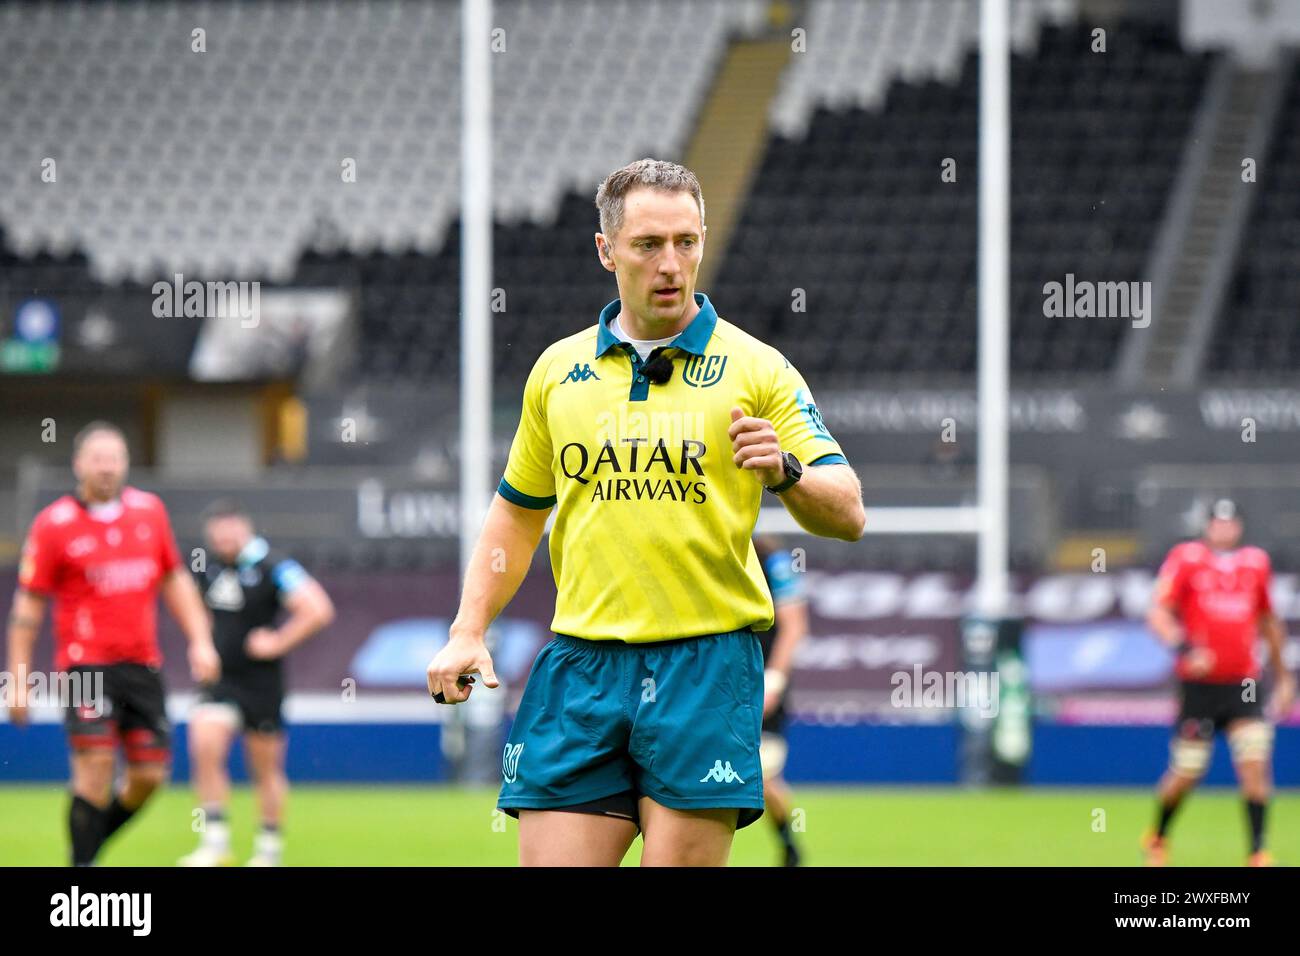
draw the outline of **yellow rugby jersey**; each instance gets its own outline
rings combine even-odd
[[[651,384],[641,370],[644,364],[630,344],[618,341],[607,326],[621,309],[618,299],[604,307],[596,326],[551,344],[536,361],[525,386],[520,420],[498,492],[509,501],[528,508],[556,508],[549,548],[557,592],[553,631],[588,639],[645,642],[726,632],[750,626],[762,631],[773,625],[773,603],[751,538],[765,491],[754,475],[734,465],[730,408],[771,421],[782,447],[806,466],[847,462],[838,444],[825,427],[804,378],[778,351],[719,316],[705,294],[694,294],[701,311],[668,347],[674,373],[665,384]]]

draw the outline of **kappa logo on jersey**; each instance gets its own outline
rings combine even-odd
[[[245,604],[244,593],[237,574],[233,569],[225,569],[218,576],[207,591],[206,598],[208,605],[216,610],[235,611],[243,610]]]
[[[561,380],[560,385],[570,381],[581,382],[591,379],[595,379],[600,380],[599,376],[591,369],[589,363],[575,363],[573,369]]]
[[[683,368],[683,379],[690,385],[696,387],[708,387],[716,384],[721,380],[728,356],[712,355],[693,355],[686,362]]]
[[[746,782],[733,768],[729,761],[716,760],[714,766],[698,781],[703,783],[711,780],[720,783],[729,783],[738,782],[742,784]]]
[[[504,749],[502,765],[503,777],[507,783],[515,783],[517,776],[518,765],[524,743],[513,745],[507,742]]]

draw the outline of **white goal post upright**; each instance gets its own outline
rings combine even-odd
[[[1010,121],[1009,0],[982,0],[980,38],[978,293],[979,315],[978,379],[978,442],[977,487],[981,526],[978,537],[977,610],[981,615],[996,616],[1008,611],[1009,324]]]
[[[868,500],[868,534],[974,534],[978,540],[977,613],[993,617],[1008,611],[1008,497],[1010,134],[1009,0],[981,0],[980,51],[978,296],[978,422],[977,505],[948,507],[876,507]],[[491,143],[491,76],[488,41],[491,28],[491,0],[462,0],[462,181],[461,364],[460,563],[463,574],[491,495],[491,390],[490,289],[492,270]],[[757,531],[782,534],[804,533],[782,506],[771,506],[761,509]]]
[[[1008,612],[1009,368],[1010,81],[1008,0],[981,0],[980,55],[978,290],[978,397],[977,506],[946,507],[875,507],[867,501],[867,534],[975,534],[978,542],[976,612],[983,616],[999,616]],[[780,534],[804,533],[791,516],[782,507],[768,506],[761,511],[758,531]]]
[[[491,69],[490,62],[491,0],[462,0],[462,127],[461,178],[462,204],[460,296],[461,375],[460,380],[460,571],[463,578],[491,496],[491,387],[492,367],[491,340],[492,224]]]

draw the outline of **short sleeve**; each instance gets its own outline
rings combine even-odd
[[[1270,592],[1272,582],[1271,563],[1266,553],[1261,551],[1262,568],[1258,580],[1258,591],[1257,602],[1259,614],[1273,614],[1273,609]]]
[[[848,463],[840,447],[825,425],[806,382],[797,370],[780,356],[765,406],[757,411],[758,416],[769,420],[777,434],[782,451],[791,453],[804,465]]]
[[[519,424],[512,442],[504,474],[498,488],[499,493],[514,504],[535,509],[549,508],[557,502],[552,460],[552,445],[544,407],[545,377],[549,368],[549,362],[545,353],[534,366],[525,385]]]
[[[55,588],[58,580],[60,550],[54,538],[53,527],[39,516],[30,530],[22,550],[19,568],[19,585],[24,590],[41,593],[51,593]]]
[[[288,597],[309,580],[310,576],[302,566],[294,558],[285,557],[275,563],[271,572],[271,577],[281,601]]]
[[[804,599],[803,589],[798,576],[794,570],[791,555],[788,551],[778,550],[765,557],[764,566],[774,604],[778,606],[798,602]]]
[[[164,506],[159,502],[157,509],[157,520],[159,535],[159,560],[161,573],[164,577],[182,566],[174,534],[168,514]]]
[[[1155,598],[1158,603],[1177,607],[1181,605],[1186,591],[1188,564],[1182,558],[1180,549],[1176,548],[1169,553],[1158,572],[1155,588]]]

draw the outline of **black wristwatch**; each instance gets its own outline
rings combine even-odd
[[[783,452],[781,456],[786,476],[784,480],[773,486],[766,486],[767,490],[778,495],[787,490],[799,481],[803,473],[803,466],[793,454],[788,452]]]

